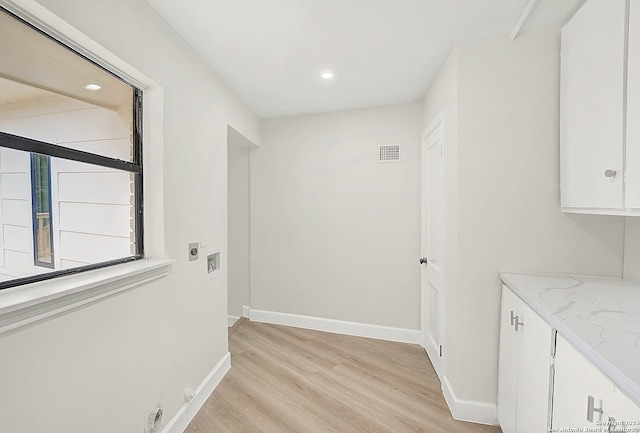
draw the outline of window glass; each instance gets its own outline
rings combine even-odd
[[[54,263],[53,256],[53,231],[51,225],[52,217],[51,182],[50,161],[50,157],[31,153],[31,181],[33,237],[34,245],[34,260],[36,266],[53,267]]]
[[[136,177],[134,173],[56,158],[52,158],[51,164],[56,180],[54,184],[58,214],[58,232],[60,243],[57,254],[62,268],[99,263],[134,255],[136,250],[135,239],[135,189]]]
[[[0,209],[0,289],[78,271],[86,270],[143,257],[142,228],[142,175],[140,119],[142,94],[139,90],[0,8],[0,59]]]
[[[133,97],[132,87],[118,78],[52,39],[0,9],[0,60],[0,130],[18,135],[48,142],[54,137],[57,145],[78,149],[132,162],[133,155],[131,135],[133,130],[131,121],[132,117]],[[109,130],[109,134],[99,138],[110,143],[94,147],[95,127],[102,131]],[[28,118],[36,114],[40,119],[37,125]]]
[[[0,77],[0,131],[57,145],[63,147],[80,150],[125,161],[133,161],[132,119],[133,95],[132,88],[123,83],[120,84],[128,88],[128,98],[122,98],[122,106],[112,109],[85,102],[4,78]],[[78,87],[82,88],[82,83],[78,83]]]

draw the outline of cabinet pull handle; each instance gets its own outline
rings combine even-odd
[[[510,318],[511,326],[513,326],[515,327],[515,331],[518,332],[519,330],[519,326],[522,326],[523,324],[524,323],[519,321],[519,316],[515,314],[513,310],[511,310],[510,314]]]
[[[523,326],[523,322],[520,322],[519,320],[519,316],[516,316],[515,319],[515,331],[518,332],[519,330],[519,326]]]
[[[617,171],[612,169],[608,169],[604,171],[604,176],[608,178],[615,178],[617,174]]]
[[[590,395],[588,396],[587,409],[587,419],[589,422],[593,422],[593,418],[594,412],[597,412],[601,414],[603,413],[603,411],[602,407],[598,408],[595,407],[594,401],[594,397]]]

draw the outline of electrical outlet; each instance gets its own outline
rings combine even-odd
[[[196,243],[190,243],[189,246],[189,261],[194,261],[198,259],[199,257],[199,245],[196,241]]]
[[[156,406],[146,413],[145,420],[146,421],[145,428],[145,433],[156,433],[159,429],[162,423],[162,419],[163,411],[162,407],[159,402]]]

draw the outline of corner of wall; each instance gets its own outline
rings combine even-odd
[[[444,376],[442,384],[442,388],[445,399],[454,419],[464,421],[488,425],[498,425],[497,410],[496,404],[461,399],[457,397],[454,390],[446,376]]]

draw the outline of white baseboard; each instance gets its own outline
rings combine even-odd
[[[228,315],[228,327],[231,327],[241,318],[237,316]]]
[[[250,316],[251,321],[289,326],[334,333],[392,341],[415,344],[420,344],[421,340],[421,332],[417,330],[390,327],[329,319],[260,310],[250,309]]]
[[[228,315],[228,327],[232,327],[241,317],[246,318],[250,318],[250,312],[251,310],[249,306],[243,305],[242,308],[242,316],[238,316]]]
[[[190,402],[186,402],[173,418],[169,422],[166,427],[162,430],[162,433],[183,433],[186,429],[191,421],[206,401],[229,370],[231,366],[231,356],[228,351],[227,353],[212,370],[198,387],[195,391],[195,396]]]
[[[466,421],[488,425],[498,425],[497,412],[497,408],[496,404],[491,404],[477,401],[465,400],[457,398],[453,389],[446,376],[442,382],[442,390],[447,403],[454,419],[462,421]]]

